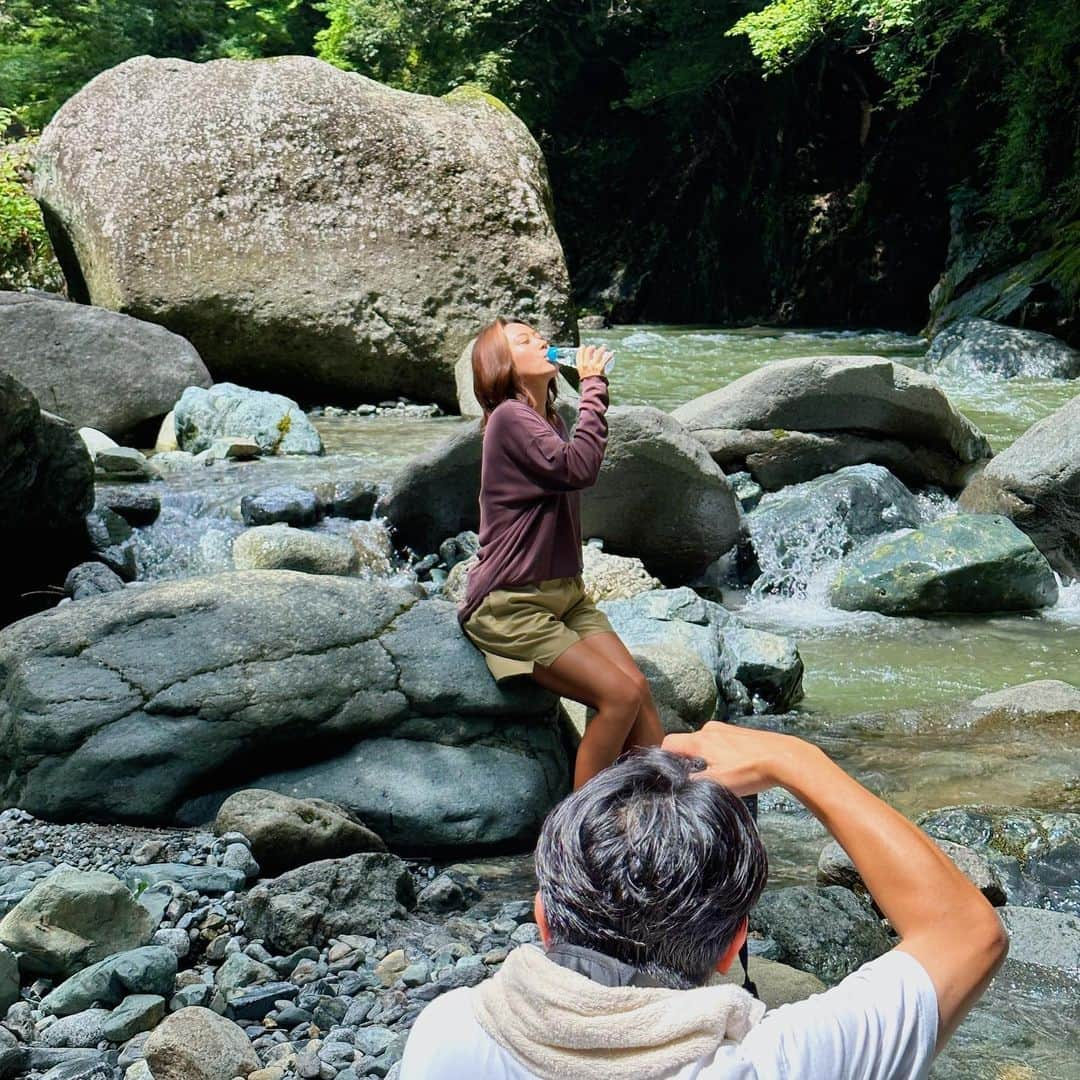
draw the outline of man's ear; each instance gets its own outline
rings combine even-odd
[[[534,915],[540,934],[542,943],[546,950],[550,941],[550,931],[540,894],[537,890],[534,901]]]
[[[716,964],[716,970],[721,973],[726,973],[734,961],[747,937],[748,927],[748,918],[744,918],[733,938]]]

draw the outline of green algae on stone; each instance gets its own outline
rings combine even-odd
[[[846,610],[870,610],[892,615],[1029,610],[1052,606],[1058,599],[1057,581],[1049,564],[1024,533],[1003,516],[959,514],[852,553],[843,562],[830,592],[833,605]]]

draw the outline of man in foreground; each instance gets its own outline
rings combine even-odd
[[[545,949],[525,945],[511,953],[496,976],[476,987],[455,990],[432,1002],[416,1021],[405,1050],[400,1080],[575,1078],[739,1080],[773,1077],[881,1080],[925,1077],[935,1056],[985,989],[1007,951],[1007,939],[995,911],[946,856],[911,823],[852,779],[815,747],[791,736],[711,723],[695,734],[667,736],[661,749],[642,750],[604,770],[549,813],[538,844],[536,916]],[[746,936],[748,914],[765,884],[766,862],[758,835],[740,798],[776,786],[784,787],[809,808],[848,852],[869,890],[901,939],[898,946],[822,994],[769,1012],[741,987],[705,985],[714,970],[727,970]]]

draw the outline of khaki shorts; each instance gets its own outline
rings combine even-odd
[[[512,676],[532,673],[534,664],[548,666],[569,647],[589,635],[612,631],[610,622],[585,594],[582,578],[578,575],[490,591],[463,626],[466,635],[483,653],[493,676],[499,682]]]

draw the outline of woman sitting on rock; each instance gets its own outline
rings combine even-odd
[[[585,594],[582,577],[580,491],[595,484],[606,447],[607,379],[602,370],[611,354],[593,345],[579,348],[577,358],[581,392],[578,423],[572,440],[554,407],[557,369],[547,358],[548,342],[528,324],[498,318],[480,333],[472,351],[475,395],[483,411],[483,442],[478,563],[471,569],[458,617],[468,638],[481,650],[496,681],[527,673],[546,689],[596,709],[578,748],[574,778],[575,790],[632,746],[659,745],[664,733],[646,679],[606,618]]]

